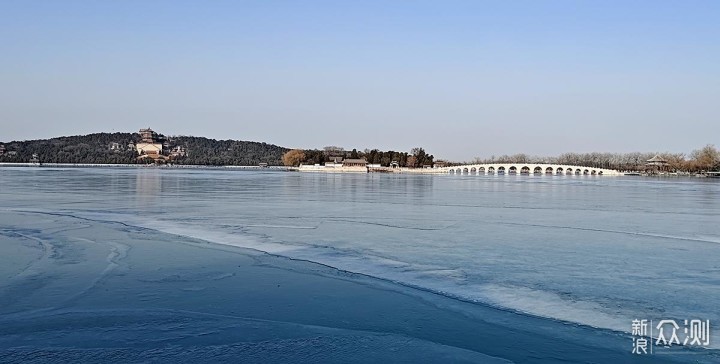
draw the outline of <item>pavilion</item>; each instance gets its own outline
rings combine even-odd
[[[648,170],[649,169],[651,173],[657,173],[663,171],[667,171],[668,169],[668,160],[664,159],[658,155],[655,155],[654,157],[646,161],[645,167],[646,166]]]

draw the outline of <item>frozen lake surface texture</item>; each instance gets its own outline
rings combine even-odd
[[[0,168],[0,362],[466,362],[470,363],[637,362],[720,362],[720,310],[720,180],[704,179],[572,176],[490,176],[339,174],[140,168]],[[631,322],[636,319],[710,320],[710,347],[656,347],[651,355],[632,355]]]

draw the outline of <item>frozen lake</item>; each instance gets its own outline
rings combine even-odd
[[[175,311],[215,314],[204,318],[208,332],[242,341],[228,332],[235,323],[222,319],[232,305],[263,306],[249,295],[235,303],[206,300],[208,291],[234,281],[233,286],[259,280],[243,292],[268,282],[248,271],[242,279],[229,268],[244,259],[255,263],[268,252],[302,266],[287,270],[308,272],[302,261],[317,263],[331,274],[361,274],[369,279],[364,285],[389,285],[440,295],[444,301],[494,308],[528,318],[621,337],[629,353],[633,343],[628,334],[633,319],[711,320],[711,337],[720,338],[720,225],[720,180],[707,179],[568,176],[455,176],[364,174],[311,174],[278,172],[209,170],[0,168],[0,321],[5,320],[9,331],[0,330],[0,349],[24,347],[40,348],[44,339],[49,347],[119,347],[132,341],[127,332],[148,332],[145,325],[112,333],[112,318],[142,321],[168,313],[150,310],[172,304]],[[104,312],[102,335],[84,325],[66,340],[49,334],[47,314],[58,310],[90,320],[94,312]],[[407,352],[429,350],[445,359],[523,361],[513,355],[470,349],[470,353],[447,352],[420,342],[409,342]],[[180,324],[171,325],[159,318],[156,336],[168,335],[168,340],[202,336]],[[693,360],[716,360],[717,338],[708,350],[691,351]],[[305,326],[297,329],[273,326],[270,336],[324,329]],[[354,354],[340,354],[327,360],[346,359]],[[230,258],[239,249],[249,253]],[[213,248],[192,250],[205,244]],[[109,300],[119,303],[109,310]],[[473,357],[478,351],[489,357]]]

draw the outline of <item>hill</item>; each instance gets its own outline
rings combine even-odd
[[[66,136],[47,139],[5,142],[0,142],[0,162],[9,162],[26,163],[31,162],[35,153],[41,163],[139,164],[152,163],[153,159],[145,158],[139,159],[135,145],[142,141],[138,133],[95,133],[81,136]],[[282,155],[289,149],[278,146],[259,142],[230,140],[218,140],[201,137],[185,136],[162,137],[164,148],[168,151],[180,146],[184,153],[173,155],[168,161],[175,164],[210,165],[256,165],[261,162],[269,165],[281,165]]]

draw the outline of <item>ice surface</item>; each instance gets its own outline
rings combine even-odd
[[[368,347],[379,352],[405,341],[408,361],[417,353],[478,361],[474,354],[523,361],[534,351],[568,350],[575,345],[592,347],[593,356],[621,359],[632,342],[626,335],[574,325],[628,332],[632,319],[718,319],[720,275],[717,217],[720,213],[719,184],[698,182],[690,189],[685,181],[639,184],[636,180],[556,177],[338,176],[243,172],[150,170],[82,170],[4,169],[0,179],[3,189],[0,195],[0,322],[0,346],[13,359],[58,355],[69,359],[83,354],[102,360],[113,354],[130,361],[159,347],[128,349],[128,341],[112,353],[103,337],[127,337],[133,342],[165,337],[157,357],[174,358],[184,352],[208,358],[220,351],[267,353],[273,345],[286,345],[310,356],[314,353],[300,348],[312,338],[270,340],[278,331],[268,331],[268,347],[258,342],[211,340],[198,346],[191,340],[176,348],[169,344],[192,337],[224,337],[230,334],[204,334],[226,324],[239,332],[248,332],[247,320],[259,318],[269,321],[347,330],[336,343],[325,333],[319,333],[318,346],[334,347],[339,354],[371,326]],[[310,287],[299,278],[318,275],[346,282],[358,282],[415,297],[439,307],[429,315],[412,312],[390,329],[364,316],[348,326],[340,307],[359,313],[368,297],[331,296],[333,301],[352,299],[353,304],[328,308],[339,312],[315,312],[298,316],[303,307],[314,312],[330,286]],[[424,328],[421,317],[433,317],[429,324],[437,326],[448,309],[476,318],[478,327],[522,331],[532,349],[512,348],[509,338],[488,347],[452,336],[468,336],[466,329],[417,334],[412,327]],[[145,338],[137,327],[112,319],[104,325],[108,312],[122,311],[142,322],[158,312],[193,312],[187,323],[150,331]],[[280,273],[277,282],[262,278],[256,269],[237,271],[238,266],[266,267]],[[228,322],[193,323],[201,313],[228,316]],[[74,318],[48,330],[33,325],[63,316]],[[291,291],[288,302],[268,293],[279,289]],[[547,346],[558,335],[572,344],[562,347]],[[61,328],[80,316],[86,317],[76,330]],[[310,292],[318,295],[298,308],[297,298]],[[266,253],[295,259],[267,261]],[[512,311],[563,321],[538,320]],[[197,325],[198,333],[190,333],[181,327]],[[695,358],[716,357],[714,353],[702,352]],[[86,332],[88,340],[69,334]],[[84,349],[77,345],[86,341],[94,344]],[[491,333],[476,339],[487,343]],[[347,294],[346,286],[334,288]]]

